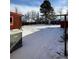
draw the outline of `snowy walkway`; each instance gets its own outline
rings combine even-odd
[[[54,27],[53,25],[49,26],[51,25],[44,25],[40,26],[42,25],[36,25],[38,26],[34,25],[33,25],[31,26],[23,26],[23,47],[20,48],[15,51],[11,54],[11,59],[65,59],[63,56],[62,58],[55,52],[60,52],[61,51],[62,52],[64,46],[63,45],[65,44],[58,42],[61,40],[60,36],[62,35],[63,31],[64,30],[58,27]]]

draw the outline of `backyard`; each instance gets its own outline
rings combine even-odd
[[[64,57],[64,42],[60,42],[60,41],[64,40],[60,37],[63,36],[63,29],[59,27],[61,26],[59,25],[24,25],[26,26],[22,26],[22,38],[23,46],[20,48],[16,50],[12,53],[11,54],[11,59],[66,59],[68,58]]]

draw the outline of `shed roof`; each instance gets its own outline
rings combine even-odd
[[[10,15],[17,15],[22,16],[22,14],[14,12],[10,12]]]

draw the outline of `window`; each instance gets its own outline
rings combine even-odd
[[[13,25],[13,18],[14,17],[10,16],[10,25]]]

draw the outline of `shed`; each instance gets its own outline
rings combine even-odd
[[[10,12],[10,29],[20,29],[22,25],[22,23],[21,18],[22,14],[19,14],[15,12]]]

